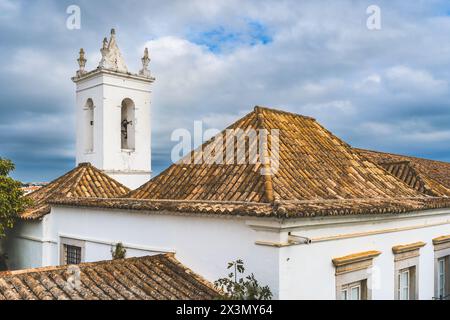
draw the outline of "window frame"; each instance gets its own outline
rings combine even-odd
[[[367,283],[367,279],[343,285],[341,287],[341,300],[366,300],[365,294],[367,286],[366,281]],[[358,299],[346,299],[349,297],[353,298],[353,295],[352,290],[354,289],[357,288],[358,290]]]
[[[413,272],[412,268],[416,268],[414,267],[410,267],[403,269],[399,270],[398,275],[398,291],[399,289],[398,296],[399,300],[410,300],[411,296],[411,286],[413,282]],[[402,281],[403,277],[401,276],[405,275],[406,273],[406,285],[402,285]],[[404,289],[406,289],[406,298],[402,296],[404,292]]]
[[[75,246],[67,244],[63,244],[64,250],[64,256],[63,258],[66,265],[76,264],[80,264],[81,262],[81,256],[82,248],[78,246]],[[76,260],[75,262],[69,261],[70,255],[74,255]],[[73,250],[76,252],[71,252],[69,251]]]
[[[79,247],[81,250],[80,259],[80,263],[86,262],[85,261],[85,241],[71,238],[60,237],[60,258],[59,256],[60,265],[67,265],[66,261],[65,248],[66,246]]]
[[[440,258],[437,260],[438,266],[437,282],[438,286],[437,293],[438,293],[437,297],[439,298],[444,297],[447,295],[446,288],[446,282],[448,275],[448,271],[446,267],[448,256]]]
[[[444,246],[435,245],[435,261],[434,266],[435,264],[434,280],[435,286],[434,295],[434,299],[440,299],[443,297],[450,297],[450,242]],[[444,281],[444,294],[442,297],[440,293],[439,272],[439,261],[444,261],[444,269],[445,267],[444,274],[445,278]]]
[[[410,252],[406,252],[406,256],[404,253],[396,254],[394,259],[395,263],[395,273],[394,277],[395,285],[395,300],[400,300],[401,296],[400,291],[400,274],[408,269],[409,275],[409,287],[408,300],[418,300],[419,298],[419,254],[420,256],[419,249]]]
[[[373,260],[382,253],[379,251],[371,250],[373,251],[368,251],[356,253],[341,257],[332,259],[332,261],[335,267],[335,278],[336,300],[344,300],[344,293],[346,288],[350,288],[357,284],[360,284],[360,290],[359,292],[360,300],[372,300],[372,289],[371,285],[372,281],[372,272]]]

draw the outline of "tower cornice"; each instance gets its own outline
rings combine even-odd
[[[152,83],[156,80],[155,79],[154,77],[149,77],[141,75],[129,73],[118,72],[113,70],[96,68],[98,69],[87,72],[82,75],[73,77],[71,78],[74,83],[77,83],[94,78],[100,75],[110,75],[122,78],[124,78],[136,80],[148,83]]]

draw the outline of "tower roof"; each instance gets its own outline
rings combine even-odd
[[[88,163],[81,163],[80,165],[38,190],[27,195],[26,197],[32,200],[32,205],[19,215],[21,219],[38,219],[49,213],[50,209],[49,201],[59,198],[90,198],[94,197],[101,198],[112,198],[119,197],[130,191],[129,189]]]

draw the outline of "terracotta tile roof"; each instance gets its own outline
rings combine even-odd
[[[415,168],[407,167],[412,178],[397,177],[376,163],[332,134],[311,118],[291,113],[256,106],[253,111],[226,129],[242,129],[245,133],[253,129],[279,129],[279,170],[271,176],[262,175],[260,170],[263,166],[261,159],[252,164],[237,164],[236,158],[233,164],[215,164],[209,159],[199,164],[195,162],[197,151],[194,151],[184,159],[173,165],[141,187],[118,199],[59,199],[52,202],[61,205],[70,205],[151,211],[162,211],[195,214],[229,215],[285,218],[296,217],[365,214],[396,214],[431,209],[450,208],[450,198],[442,196],[447,194],[447,188],[424,176],[418,176]],[[226,131],[222,131],[222,143],[212,139],[202,146],[203,150],[237,149],[235,141],[227,141]],[[273,156],[271,145],[273,137],[263,157]],[[252,147],[248,145],[246,155],[247,160]],[[437,166],[435,175],[441,175]],[[186,158],[191,160],[192,164],[187,164]],[[444,170],[443,176],[449,172]]]
[[[32,200],[32,205],[19,216],[23,219],[38,219],[51,212],[50,211],[49,201],[60,197],[67,198],[88,198],[92,197],[107,198],[119,197],[130,191],[129,189],[88,163],[82,163],[77,167],[38,190],[25,196]]]
[[[146,184],[126,196],[130,198],[148,199],[197,200],[263,202],[271,202],[276,199],[283,200],[308,200],[413,197],[421,195],[370,161],[362,157],[348,145],[324,128],[312,118],[281,111],[259,107],[255,107],[254,111],[239,120],[227,129],[253,129],[278,129],[280,138],[279,154],[280,162],[278,172],[272,176],[261,175],[260,170],[262,166],[261,160],[254,164],[235,164],[231,165],[217,164],[185,164],[185,159],[173,165]],[[226,139],[226,132],[222,131],[224,144],[220,147],[224,149],[227,143],[235,143]],[[211,139],[203,145],[203,149],[215,147]],[[194,152],[187,156],[194,160]]]
[[[426,159],[373,151],[360,149],[354,149],[359,153],[370,160],[380,165],[392,174],[406,183],[415,189],[425,194],[433,196],[450,196],[450,163]]]
[[[132,199],[128,198],[116,199],[87,198],[83,199],[59,199],[52,201],[52,204],[64,206],[75,206],[95,208],[103,208],[141,211],[147,213],[160,211],[184,214],[226,216],[241,216],[287,218],[294,218],[322,216],[366,215],[373,214],[399,214],[416,211],[446,208],[450,208],[450,198],[422,197],[412,198],[376,198],[354,199],[313,200],[293,201],[281,200],[270,203],[218,201],[184,200],[166,200]]]
[[[90,263],[85,263],[78,265],[80,272],[80,281],[79,286],[74,288],[68,284],[68,279],[74,272],[70,273],[69,266],[60,266],[0,273],[0,300],[120,300],[192,300],[217,298],[219,294],[210,283],[181,264],[170,254]]]

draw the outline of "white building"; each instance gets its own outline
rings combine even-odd
[[[234,154],[223,163],[216,161],[223,150],[239,150],[239,143],[225,131],[202,146],[203,155],[197,151],[130,193],[99,170],[87,164],[80,165],[92,171],[86,178],[63,178],[40,190],[46,210],[32,209],[9,238],[8,250],[12,268],[19,268],[96,261],[111,258],[111,245],[120,241],[128,250],[128,257],[173,252],[181,262],[211,281],[227,274],[226,265],[232,260],[243,259],[246,266],[262,284],[268,284],[277,299],[429,299],[449,295],[450,288],[450,164],[434,161],[354,149],[325,129],[312,118],[257,106],[253,111],[232,125],[231,129],[240,129],[246,138],[244,158]],[[83,104],[91,98],[94,109],[95,124],[103,121],[97,110],[120,110],[120,99],[130,99],[137,105],[148,105],[142,91],[128,88],[142,82],[147,85],[152,81],[126,76],[118,62],[116,72],[98,70],[85,74],[82,62],[77,82],[78,91],[84,82],[104,87],[109,77],[120,77],[121,81],[130,83],[125,94],[121,88],[102,91],[92,88],[92,94],[77,93],[78,123],[89,124],[77,128],[77,161],[89,161],[110,175],[117,171],[131,173],[145,168],[130,160],[131,166],[120,167],[123,151],[118,146],[120,128],[116,125],[98,130],[90,128],[90,107]],[[272,132],[267,139],[253,140],[252,132]],[[88,152],[93,140],[93,152],[101,150],[98,158]],[[115,137],[103,148],[104,135]],[[135,111],[134,122],[139,127],[141,114]],[[114,112],[113,123],[119,123],[119,112]]]

